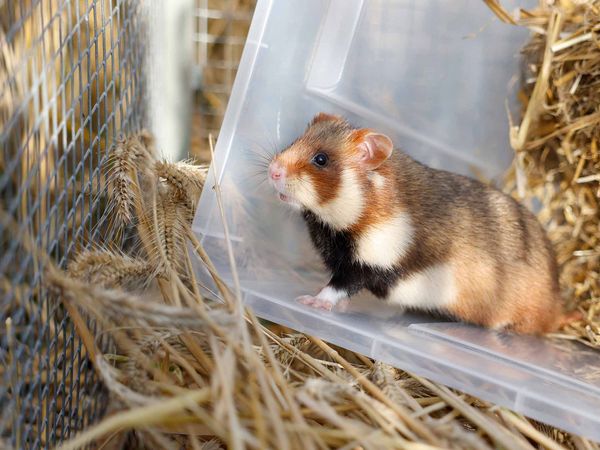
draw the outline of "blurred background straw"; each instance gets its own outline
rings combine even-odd
[[[196,4],[194,20],[194,57],[196,65],[194,81],[194,105],[192,121],[190,153],[206,162],[210,159],[208,137],[211,133],[216,139],[221,125],[245,41],[249,28],[256,0],[195,0]]]

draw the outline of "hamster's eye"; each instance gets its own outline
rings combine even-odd
[[[312,160],[313,164],[314,164],[319,167],[324,167],[327,165],[328,161],[328,156],[324,153],[319,153],[314,156]]]

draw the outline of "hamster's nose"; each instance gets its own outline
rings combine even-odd
[[[284,169],[280,164],[276,162],[272,162],[269,167],[269,174],[270,178],[274,180],[278,180],[282,178],[285,174],[285,170]]]

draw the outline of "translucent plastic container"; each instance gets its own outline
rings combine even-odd
[[[572,343],[497,333],[462,324],[439,321],[425,315],[405,314],[365,295],[352,301],[348,312],[319,312],[292,300],[302,294],[315,294],[329,278],[311,245],[302,219],[279,202],[268,184],[259,156],[284,148],[303,132],[308,121],[318,110],[342,114],[359,126],[371,126],[390,135],[397,146],[429,165],[466,174],[481,173],[492,178],[502,173],[511,161],[506,105],[519,81],[519,50],[528,36],[526,31],[500,23],[482,1],[452,0],[262,0],[258,4],[217,145],[215,163],[243,295],[259,316],[316,336],[507,407],[571,432],[600,441],[600,352]],[[224,279],[232,281],[220,212],[216,202],[211,175],[201,198],[194,228]],[[204,280],[210,287],[209,277],[199,269]]]

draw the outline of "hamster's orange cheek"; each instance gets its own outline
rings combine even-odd
[[[307,166],[304,155],[299,155],[294,152],[285,152],[280,155],[280,163],[285,167],[288,179],[290,180],[297,179],[303,176],[306,172]]]
[[[339,174],[331,171],[320,170],[315,168],[307,172],[308,174],[319,202],[321,204],[331,201],[336,197],[340,181]]]

